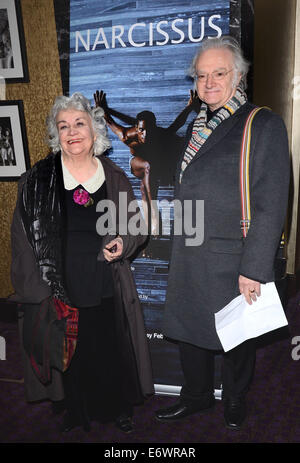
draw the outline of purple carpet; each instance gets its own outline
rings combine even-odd
[[[292,341],[300,343],[300,293],[287,303],[286,312],[289,323],[289,334],[285,331],[273,333],[258,342],[256,370],[252,386],[247,399],[249,413],[247,421],[242,430],[238,431],[227,430],[224,425],[222,401],[218,401],[214,410],[208,414],[191,416],[180,422],[169,424],[157,422],[154,417],[154,410],[174,403],[173,397],[153,396],[144,406],[135,408],[135,431],[127,435],[116,429],[113,424],[103,425],[93,423],[91,432],[87,433],[80,429],[75,429],[67,434],[60,434],[59,427],[63,415],[54,415],[51,404],[47,401],[40,403],[29,404],[25,402],[22,380],[22,368],[19,350],[19,339],[15,320],[0,321],[0,335],[6,339],[6,360],[0,360],[0,378],[9,378],[18,382],[8,382],[0,381],[0,443],[77,443],[134,444],[167,443],[171,444],[210,443],[300,443],[300,350]]]

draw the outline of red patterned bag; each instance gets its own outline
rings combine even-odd
[[[78,334],[78,318],[79,312],[77,308],[71,307],[59,300],[51,297],[46,299],[40,304],[23,304],[24,316],[23,339],[24,347],[30,358],[31,364],[35,373],[43,384],[48,384],[51,380],[51,368],[54,368],[62,372],[66,371],[75,352]]]

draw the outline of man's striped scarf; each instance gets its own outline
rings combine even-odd
[[[242,88],[238,86],[233,97],[222,107],[218,111],[207,124],[207,105],[203,101],[198,115],[194,122],[191,139],[188,144],[182,161],[179,181],[180,183],[185,169],[211,134],[214,129],[222,122],[228,118],[247,101],[247,97]]]

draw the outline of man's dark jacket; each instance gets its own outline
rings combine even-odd
[[[287,209],[290,163],[286,128],[281,118],[267,109],[261,109],[255,117],[252,128],[250,168],[251,225],[246,240],[242,240],[240,225],[241,213],[239,164],[242,135],[246,120],[254,105],[246,103],[215,129],[187,167],[179,184],[179,170],[178,168],[175,192],[175,198],[181,200],[204,200],[204,242],[197,246],[186,246],[186,235],[173,237],[173,243],[163,327],[164,334],[171,338],[209,349],[222,349],[215,328],[214,314],[221,309],[239,294],[238,279],[240,275],[264,283],[274,280],[274,259],[283,228]],[[187,131],[186,144],[191,136],[192,124]]]

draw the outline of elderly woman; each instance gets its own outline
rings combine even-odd
[[[114,237],[95,225],[106,209],[97,207],[103,200],[110,200],[114,204],[117,218],[119,209],[119,192],[125,194],[129,204],[134,198],[130,183],[122,170],[101,153],[110,147],[102,108],[91,109],[89,101],[78,92],[69,97],[57,97],[48,119],[48,141],[53,152],[38,163],[24,175],[20,183],[18,200],[12,226],[12,280],[16,293],[13,300],[28,304],[42,304],[48,297],[53,298],[60,307],[70,309],[72,313],[72,324],[76,347],[62,378],[66,409],[62,430],[69,431],[77,425],[89,430],[92,419],[104,422],[115,420],[117,426],[127,433],[133,429],[132,419],[133,406],[142,402],[144,398],[153,392],[150,362],[140,304],[130,268],[130,260],[146,238],[141,234],[134,236],[129,233],[118,234],[118,222]],[[25,381],[29,400],[40,400],[47,397],[58,401],[63,397],[58,370],[52,369],[52,382],[42,386],[29,370],[29,357],[24,353],[27,369]],[[26,329],[26,304],[24,310],[24,333]]]
[[[178,341],[181,361],[185,382],[182,388],[180,398],[172,407],[155,412],[157,419],[163,421],[173,421],[195,413],[210,410],[214,405],[214,354],[221,351],[223,358],[223,374],[222,378],[225,424],[232,429],[240,428],[246,417],[246,396],[253,373],[255,360],[255,347],[252,339],[224,353],[215,329],[214,315],[240,293],[244,295],[248,303],[252,304],[260,294],[260,285],[274,280],[274,259],[280,240],[286,214],[289,182],[289,155],[286,129],[281,118],[267,109],[262,109],[254,116],[251,138],[250,171],[251,224],[246,239],[242,238],[241,225],[241,195],[239,186],[240,174],[239,170],[241,146],[246,120],[255,106],[249,103],[244,91],[248,66],[236,41],[228,36],[204,41],[193,61],[192,72],[201,104],[200,112],[187,131],[185,148],[178,167],[175,197],[183,202],[185,199],[204,201],[204,240],[200,246],[185,246],[186,236],[174,236],[164,320],[164,335]]]

